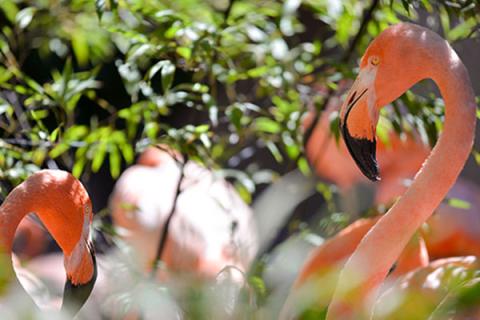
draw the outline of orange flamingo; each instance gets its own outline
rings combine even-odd
[[[251,210],[241,199],[230,184],[210,171],[189,160],[184,167],[184,175],[174,217],[171,224],[162,260],[171,271],[192,273],[198,276],[211,279],[227,265],[235,265],[245,272],[254,257],[257,248],[256,231]],[[180,172],[179,167],[172,156],[172,150],[164,151],[152,147],[147,149],[138,160],[138,164],[126,170],[116,184],[110,203],[114,224],[124,230],[123,238],[135,248],[140,260],[147,270],[151,267],[166,218],[172,207]],[[180,156],[175,153],[175,158]]]
[[[445,203],[441,204],[429,220],[427,230],[422,233],[427,245],[429,255],[433,258],[441,258],[462,255],[473,255],[480,256],[480,216],[478,212],[480,208],[480,187],[464,179],[458,179],[448,194],[448,198],[456,198],[468,202],[468,208],[456,208]],[[314,128],[306,146],[306,154],[318,175],[334,183],[342,190],[347,190],[356,184],[360,183],[363,179],[352,158],[347,155],[348,151],[345,143],[340,140],[338,144],[330,131],[329,119],[341,107],[341,102],[338,97],[333,97]],[[375,204],[389,204],[406,190],[405,179],[411,179],[420,168],[431,149],[413,135],[406,135],[403,141],[393,130],[389,133],[389,144],[386,145],[380,141],[377,148],[378,163],[383,172],[382,177],[375,194]],[[302,124],[307,128],[313,120],[313,113],[309,113]]]
[[[66,277],[62,308],[68,312],[77,313],[88,297],[93,287],[96,277],[96,267],[95,256],[92,244],[89,239],[89,230],[93,215],[91,203],[88,195],[82,184],[69,173],[58,170],[42,170],[32,175],[24,182],[15,188],[7,197],[0,207],[0,249],[2,261],[11,259],[12,246],[16,228],[24,217],[31,212],[35,212],[63,251]],[[9,276],[8,285],[9,291],[15,291],[21,287],[16,280],[12,263],[4,263],[8,268],[7,272]],[[27,303],[31,301],[30,297],[24,294]]]
[[[350,152],[363,174],[373,181],[379,180],[377,163],[375,157],[375,127],[378,120],[379,109],[394,100],[415,83],[426,78],[431,78],[438,86],[445,100],[446,108],[444,130],[433,150],[407,191],[379,221],[363,239],[342,270],[336,289],[328,310],[327,319],[352,319],[359,315],[371,315],[371,307],[367,302],[367,295],[375,296],[379,286],[393,263],[414,233],[429,217],[455,182],[471,150],[474,138],[476,105],[467,70],[448,42],[429,30],[412,24],[400,24],[389,28],[377,37],[368,48],[361,61],[360,72],[341,110],[341,120],[342,134]]]
[[[414,233],[429,217],[455,182],[471,150],[474,135],[476,106],[467,71],[456,54],[446,41],[434,33],[422,27],[405,23],[388,28],[373,41],[362,58],[359,75],[349,93],[340,113],[342,134],[348,149],[363,174],[373,181],[379,180],[376,157],[375,129],[380,108],[394,100],[415,83],[426,78],[432,78],[438,85],[446,103],[446,113],[444,130],[435,147],[407,191],[365,236],[343,267],[332,299],[328,308],[327,319],[357,319],[363,316],[369,317],[372,312],[372,303],[375,299],[380,285],[391,267]]]

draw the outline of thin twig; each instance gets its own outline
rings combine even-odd
[[[160,237],[156,255],[153,264],[150,276],[154,278],[164,251],[165,249],[167,237],[168,237],[170,224],[175,214],[179,195],[182,193],[181,187],[184,177],[184,172],[185,166],[188,160],[186,155],[183,155],[184,159],[183,161],[180,161],[170,154],[176,161],[179,165],[180,173],[179,179],[177,183],[176,190],[171,209],[169,214],[166,220]],[[155,146],[164,151],[166,151],[160,146]]]
[[[16,93],[6,91],[3,95],[6,101],[12,105],[14,109],[15,114],[21,126],[22,130],[29,132],[31,131],[31,127],[25,115],[25,111],[18,98],[16,94]]]
[[[227,21],[231,13],[231,11],[235,2],[235,0],[230,0],[227,7],[223,13],[223,16],[224,20],[222,24],[225,28],[227,24]]]

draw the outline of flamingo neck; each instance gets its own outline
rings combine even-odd
[[[0,207],[0,249],[2,253],[10,255],[12,251],[12,247],[16,229],[23,218],[29,213],[33,211],[30,205],[30,198],[23,185],[20,185],[11,192]]]
[[[0,264],[5,273],[6,281],[9,285],[3,288],[10,290],[20,286],[20,284],[17,279],[13,267],[11,253],[15,232],[21,220],[31,211],[29,207],[29,200],[27,194],[22,186],[17,186],[8,196],[0,207]],[[33,303],[33,301],[27,298],[28,299],[24,301]]]
[[[335,292],[328,310],[327,319],[346,319],[371,318],[373,307],[379,287],[385,278],[389,270],[415,232],[433,213],[455,182],[469,155],[473,144],[476,118],[476,105],[467,70],[451,47],[447,45],[444,54],[439,53],[434,61],[425,61],[425,65],[431,65],[430,75],[439,88],[445,102],[445,117],[444,130],[430,155],[416,176],[411,186],[400,199],[378,222],[363,239],[342,270]]]

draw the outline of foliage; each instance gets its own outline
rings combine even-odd
[[[298,168],[306,175],[311,173],[303,151],[302,118],[311,106],[321,110],[340,82],[354,77],[356,60],[373,38],[389,25],[408,19],[415,21],[427,15],[426,24],[442,33],[452,43],[479,36],[479,2],[474,0],[432,2],[421,0],[384,1],[268,0],[184,0],[180,1],[102,0],[73,0],[68,2],[49,0],[1,0],[0,6],[0,199],[32,172],[45,167],[64,168],[85,179],[107,167],[112,178],[117,178],[125,166],[133,163],[136,154],[150,144],[165,143],[174,146],[189,158],[222,171],[223,175],[231,179],[244,199],[250,202],[259,184],[269,183],[275,178],[274,169],[287,169]],[[409,92],[383,114],[389,119],[385,122],[399,133],[415,129],[433,146],[443,125],[443,102],[433,95],[420,97]],[[334,187],[321,183],[317,188],[326,200],[333,215],[321,223],[327,232],[347,221],[331,201]],[[268,169],[260,170],[264,165],[248,158],[263,151],[270,153]],[[264,288],[261,278],[254,277],[253,287]],[[334,118],[330,127],[338,135],[338,118]],[[370,7],[373,15],[365,19]],[[474,151],[478,163],[480,156]]]
[[[343,77],[352,77],[352,73],[343,74],[352,64],[337,60],[338,53],[347,47],[361,21],[359,14],[367,4],[354,1],[332,4],[326,1],[250,1],[223,2],[181,1],[173,5],[168,1],[145,4],[141,1],[74,1],[68,6],[52,1],[18,1],[8,0],[1,3],[2,21],[0,85],[2,91],[0,109],[2,136],[2,149],[0,161],[3,176],[17,184],[18,167],[41,167],[52,161],[80,176],[86,171],[96,173],[107,161],[112,177],[118,177],[123,163],[132,163],[136,151],[151,143],[164,142],[175,145],[183,152],[208,166],[224,167],[227,160],[254,141],[258,147],[268,149],[276,161],[296,162],[303,172],[307,172],[302,154],[301,117],[315,92],[309,84],[313,81],[334,88]],[[361,52],[372,38],[390,24],[399,22],[402,16],[416,17],[419,10],[442,11],[439,16],[445,35],[452,41],[477,34],[475,2],[430,4],[426,1],[391,1],[377,9],[357,50]],[[326,33],[319,38],[312,38],[298,15],[299,9],[312,13]],[[168,119],[180,112],[189,114],[188,123],[172,124]],[[253,192],[255,184],[237,179],[245,194]],[[416,121],[420,125],[434,121],[430,114]],[[415,106],[416,97],[406,95],[407,106]],[[436,130],[426,129],[431,143]],[[337,67],[322,73],[314,72],[330,66]],[[396,129],[400,128],[396,119],[393,124]]]

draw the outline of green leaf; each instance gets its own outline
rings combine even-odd
[[[472,151],[476,164],[480,166],[480,152],[475,150]]]
[[[66,143],[59,143],[61,144],[57,144],[49,153],[49,156],[53,159],[57,158],[59,156],[69,150],[70,146]]]
[[[110,171],[111,175],[113,178],[117,178],[120,174],[120,172],[121,160],[119,151],[116,145],[111,144],[111,149],[109,153],[109,159]]]
[[[175,72],[175,67],[169,60],[163,67],[161,71],[162,82],[162,86],[164,91],[165,92],[169,90],[172,84]]]
[[[471,206],[471,204],[467,201],[457,198],[449,198],[448,201],[448,205],[455,208],[462,209],[469,209]]]
[[[107,143],[103,141],[102,141],[95,150],[95,153],[92,162],[92,170],[95,174],[100,169],[104,161],[106,155],[107,149]]]
[[[283,157],[276,145],[276,144],[270,141],[267,141],[266,144],[267,147],[271,153],[274,157],[277,162],[283,162]]]
[[[6,16],[8,20],[12,23],[14,23],[17,15],[18,13],[18,8],[14,1],[0,1],[0,8]]]
[[[30,113],[33,119],[38,121],[39,120],[45,119],[49,114],[48,110],[31,110]]]
[[[57,138],[61,128],[61,124],[60,126],[53,130],[49,137],[49,140],[52,142],[56,142]]]
[[[176,50],[177,54],[178,54],[187,60],[191,60],[190,59],[192,55],[192,50],[190,48],[186,47],[178,47]]]
[[[151,80],[159,70],[163,68],[169,61],[167,60],[161,60],[153,65],[150,69],[148,73],[148,79]]]
[[[133,148],[130,144],[126,143],[123,143],[119,145],[119,147],[122,153],[123,157],[127,163],[127,164],[131,164],[133,162],[134,158],[134,152]]]
[[[86,163],[86,159],[84,158],[77,158],[72,169],[72,173],[76,178],[80,178],[81,175],[84,169]]]
[[[245,203],[250,204],[252,200],[251,194],[250,193],[244,185],[238,182],[237,181],[234,185],[236,190]]]
[[[254,68],[247,71],[248,76],[254,78],[260,77],[266,74],[270,69],[270,67],[268,66],[261,66]]]
[[[202,125],[195,127],[194,132],[197,133],[203,133],[208,132],[208,131],[210,127],[208,124],[203,124],[205,125]]]
[[[85,137],[88,133],[88,129],[86,126],[80,125],[76,125],[67,129],[65,133],[65,138],[69,137],[67,138],[70,140],[79,140]]]
[[[89,57],[89,47],[87,37],[83,29],[78,28],[72,32],[72,47],[76,58],[79,65],[83,66],[87,65]]]
[[[36,8],[32,7],[28,7],[24,9],[20,10],[16,16],[16,22],[18,26],[22,29],[25,29],[31,22],[36,11]]]
[[[264,117],[260,117],[255,119],[255,126],[257,130],[269,133],[279,133],[281,129],[281,125],[273,120],[269,118]]]
[[[26,84],[32,89],[41,94],[45,93],[44,92],[44,90],[42,86],[34,80],[33,79],[29,77],[24,75],[23,78]]]
[[[287,114],[295,110],[295,108],[292,104],[287,101],[283,99],[278,96],[274,96],[273,98],[272,96],[272,101],[278,108],[283,114]]]
[[[302,157],[298,160],[297,164],[300,171],[306,176],[310,176],[311,174],[311,172],[310,167],[306,158]]]
[[[0,104],[0,115],[4,114],[5,113],[11,113],[9,112],[13,111],[13,107],[11,105],[4,103],[6,104]]]
[[[469,33],[470,35],[471,30],[476,27],[477,23],[476,19],[472,18],[473,19],[469,19],[464,22],[459,24],[453,28],[454,29],[449,30],[446,36],[450,41],[456,41],[462,38],[466,38]]]
[[[1,66],[0,67],[0,84],[5,83],[10,79],[12,78],[13,74],[7,69]],[[1,49],[1,45],[0,47]]]

